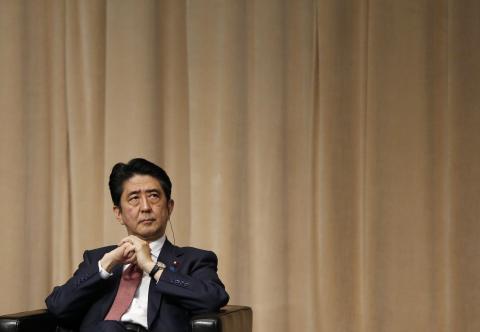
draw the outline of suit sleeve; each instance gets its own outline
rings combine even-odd
[[[102,293],[106,282],[100,275],[98,265],[98,259],[93,258],[89,252],[86,250],[83,256],[83,261],[73,275],[64,285],[55,287],[52,292],[45,300],[48,310],[59,319],[59,321],[68,323],[70,325],[81,320],[90,306]]]
[[[180,269],[177,271],[167,266],[156,285],[155,289],[193,314],[216,311],[228,303],[229,297],[222,282],[220,280],[217,274],[217,257],[213,252],[207,251],[202,251],[189,267],[187,271]]]

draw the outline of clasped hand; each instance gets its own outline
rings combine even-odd
[[[129,235],[121,240],[118,247],[107,253],[103,257],[100,262],[104,269],[109,272],[118,264],[131,264],[129,263],[137,264],[139,268],[148,273],[152,268],[155,263],[151,258],[150,248],[147,241],[145,241],[133,235]]]

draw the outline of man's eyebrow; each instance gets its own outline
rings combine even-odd
[[[139,194],[140,192],[140,190],[134,190],[136,191],[132,191],[127,194],[127,196],[130,196],[134,194]]]
[[[153,192],[160,193],[160,190],[155,188],[151,189],[148,189],[144,191],[147,193],[151,193]],[[138,194],[141,193],[141,190],[135,190],[130,192],[126,195],[129,196],[130,196],[134,194]]]
[[[153,189],[148,189],[144,191],[147,193],[151,193],[153,192],[160,193],[160,190],[155,188]]]

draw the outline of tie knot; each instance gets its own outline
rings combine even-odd
[[[143,272],[136,264],[132,264],[123,272],[122,277],[123,279],[128,280],[133,280],[141,278],[142,274],[143,276]]]

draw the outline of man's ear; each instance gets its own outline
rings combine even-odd
[[[171,198],[168,202],[168,206],[169,216],[169,218],[172,212],[173,212],[174,204],[174,200],[172,199]]]
[[[123,225],[124,225],[124,223],[122,219],[121,208],[117,206],[113,206],[113,212],[115,216],[115,217],[120,224]]]

